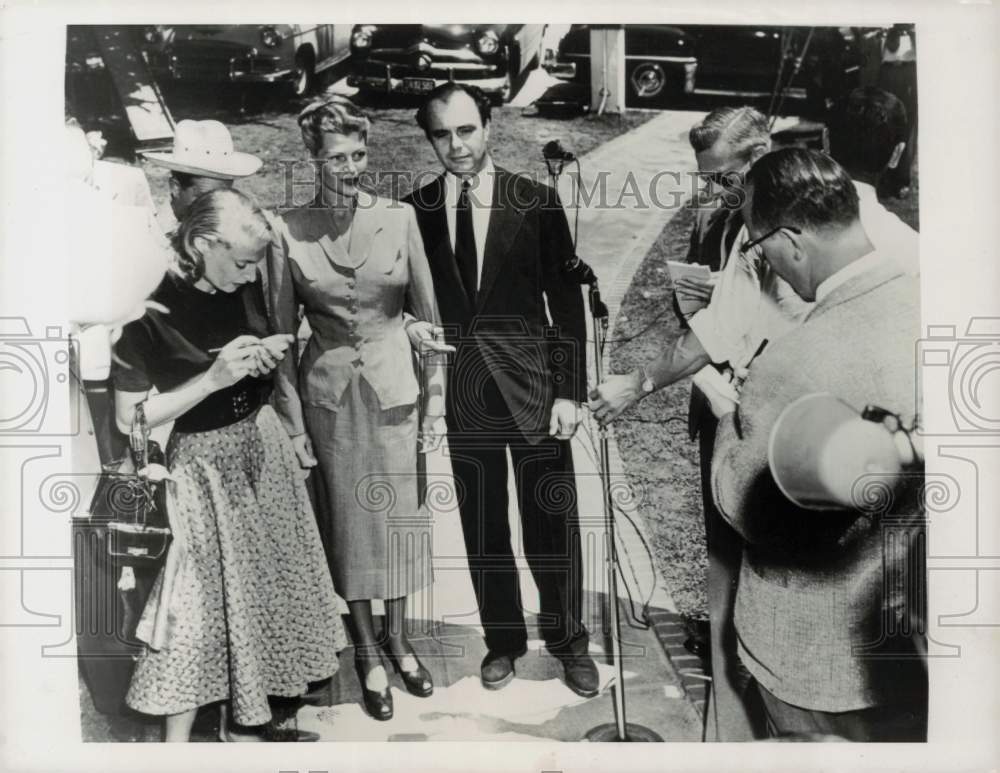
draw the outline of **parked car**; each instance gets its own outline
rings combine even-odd
[[[350,56],[350,25],[315,24],[203,25],[161,25],[144,28],[147,60],[157,77],[178,81],[251,83],[288,83],[296,95],[304,95],[313,90],[320,74],[345,62]]]
[[[529,71],[539,64],[544,25],[364,25],[355,25],[351,38],[352,62],[348,84],[367,92],[422,94],[449,80],[477,85],[499,103],[508,99],[520,88]]]
[[[626,107],[670,107],[688,95],[732,96],[747,100],[769,98],[776,90],[787,99],[804,100],[810,111],[823,112],[834,99],[859,84],[869,39],[880,30],[848,27],[804,27],[693,25],[625,25],[626,77]],[[557,60],[550,71],[578,87],[555,88],[547,98],[548,103],[590,101],[590,27],[575,24],[560,43]]]

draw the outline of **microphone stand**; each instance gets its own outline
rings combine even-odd
[[[614,506],[610,483],[611,478],[608,428],[599,427],[599,475],[602,487],[602,505],[606,547],[605,560],[609,596],[607,609],[612,619],[611,634],[611,655],[616,668],[616,683],[613,687],[615,722],[599,724],[586,732],[585,739],[594,742],[663,742],[662,738],[649,727],[626,722],[626,711],[624,667],[621,649],[621,630],[618,588],[618,560],[615,537]],[[593,352],[596,383],[600,384],[604,379],[604,349],[609,326],[609,312],[600,295],[598,279],[590,267],[574,255],[574,259],[566,264],[564,270],[569,276],[588,288],[588,298],[593,332]],[[555,188],[566,159],[545,158]]]

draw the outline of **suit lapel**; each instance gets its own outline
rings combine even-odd
[[[508,195],[508,186],[515,183],[507,171],[499,167],[495,167],[496,175],[494,182],[492,209],[485,246],[479,292],[477,296],[477,309],[482,307],[503,267],[507,261],[508,253],[516,238],[524,219],[524,212],[513,204]]]
[[[316,209],[317,242],[330,261],[336,265],[356,270],[367,261],[374,237],[381,229],[380,220],[375,211],[373,198],[361,193],[352,224],[349,239],[344,238],[328,210],[324,208]]]
[[[425,247],[429,261],[448,282],[453,289],[452,295],[461,297],[467,311],[474,311],[469,304],[451,243],[447,222],[444,186],[445,182],[443,174],[416,194],[412,199],[414,206],[425,213],[427,227]]]
[[[370,253],[374,237],[382,230],[381,221],[377,214],[375,197],[367,194],[361,193],[358,200],[358,205],[355,212],[351,229],[349,251],[349,264],[351,268],[357,269],[367,261]]]

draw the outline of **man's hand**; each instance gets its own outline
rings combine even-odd
[[[435,339],[435,334],[440,335],[442,331],[441,327],[436,327],[430,322],[418,320],[408,323],[405,329],[413,349],[421,354],[440,353],[438,354],[452,353],[456,351],[455,347]]]
[[[638,370],[628,374],[610,376],[601,384],[591,390],[589,406],[594,416],[602,427],[616,419],[624,411],[639,400],[643,395],[641,387],[642,376]]]
[[[580,405],[575,401],[563,398],[556,398],[553,404],[550,421],[549,434],[559,440],[570,440],[574,435],[581,420]]]
[[[738,403],[732,396],[735,391],[730,394],[725,394],[721,391],[713,384],[705,382],[699,382],[698,386],[708,401],[712,412],[718,420],[727,414],[735,411]]]
[[[447,432],[447,426],[445,417],[441,415],[425,415],[422,420],[421,432],[418,441],[418,450],[422,453],[431,453],[438,449]]]
[[[291,437],[292,444],[301,467],[306,470],[316,466],[318,462],[313,454],[313,449],[308,435],[304,433]]]
[[[711,301],[713,291],[718,282],[720,272],[714,272],[706,279],[699,278],[692,275],[679,278],[674,284],[675,293],[679,296],[706,305]]]

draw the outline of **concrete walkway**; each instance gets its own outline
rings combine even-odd
[[[428,457],[428,482],[445,495],[434,497],[433,545],[435,584],[410,600],[414,645],[435,677],[436,693],[426,700],[407,695],[397,676],[391,675],[396,712],[390,722],[377,722],[364,715],[351,654],[345,652],[340,673],[329,688],[315,697],[321,705],[304,707],[298,714],[299,728],[318,731],[324,740],[582,740],[587,728],[615,720],[610,688],[590,701],[579,698],[560,681],[561,667],[535,640],[517,664],[517,678],[501,692],[486,691],[479,683],[479,663],[485,651],[454,497],[446,448]],[[676,142],[698,118],[697,113],[665,112],[638,128],[607,143],[581,159],[583,190],[598,190],[598,195],[580,209],[578,253],[597,272],[613,323],[632,275],[659,233],[690,193],[691,179],[685,174],[657,176],[663,170],[688,171],[692,163],[686,142]],[[625,582],[619,580],[628,721],[647,725],[669,741],[701,739],[701,722],[664,652],[657,630],[630,626],[629,592],[638,615],[646,602],[658,627],[676,618],[674,606],[656,571],[635,497],[629,488],[613,439],[611,443],[611,492],[621,512],[616,515],[619,554]],[[573,441],[584,550],[586,593],[584,615],[605,688],[616,678],[608,656],[606,551],[603,528],[602,491],[597,469],[598,430],[589,417]],[[537,612],[538,593],[520,550],[520,524],[513,503],[510,521],[531,637],[531,614]],[[564,176],[559,189],[572,223],[573,181]],[[509,501],[516,502],[512,486]]]

